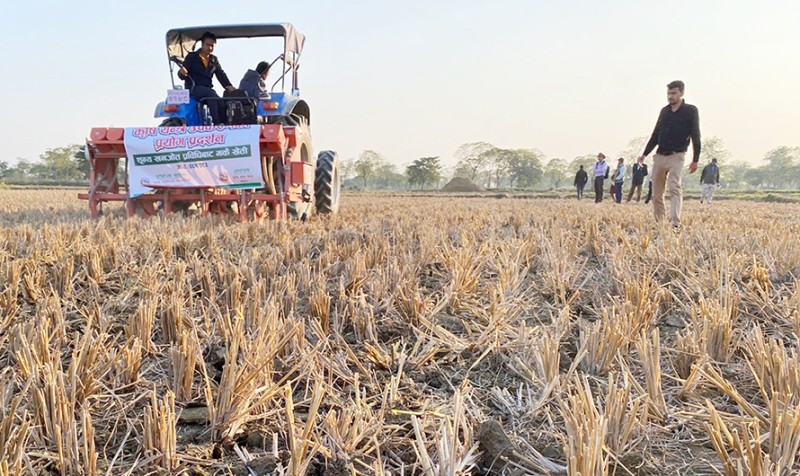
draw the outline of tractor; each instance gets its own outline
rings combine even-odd
[[[86,142],[85,154],[90,163],[89,190],[77,196],[87,201],[92,218],[101,216],[104,202],[124,201],[127,217],[145,217],[197,209],[202,217],[210,214],[238,216],[241,222],[294,218],[305,219],[314,211],[321,214],[334,214],[338,212],[340,189],[339,160],[336,152],[325,150],[314,156],[310,132],[311,115],[308,103],[299,96],[298,64],[306,38],[289,23],[271,24],[189,27],[169,30],[166,35],[167,54],[172,86],[165,99],[156,106],[155,118],[160,120],[159,126],[136,128],[93,128]],[[176,82],[176,74],[188,54],[196,49],[203,32],[211,32],[220,40],[239,38],[282,38],[284,51],[270,63],[272,72],[280,66],[279,76],[267,93],[259,97],[237,96],[220,98],[225,119],[223,124],[214,124],[207,101],[197,101],[191,94],[191,80],[184,86]],[[143,152],[138,150],[144,143],[154,149]],[[226,140],[236,141],[241,139],[242,143],[225,144]]]

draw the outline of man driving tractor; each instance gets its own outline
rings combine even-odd
[[[207,105],[214,124],[224,124],[222,113],[224,107],[219,96],[213,88],[212,78],[215,76],[222,86],[229,91],[236,90],[222,68],[217,57],[213,54],[216,43],[216,36],[210,32],[204,32],[201,37],[201,49],[190,53],[186,57],[178,73],[179,77],[185,81],[186,88],[190,90],[190,95],[195,99],[203,102]]]

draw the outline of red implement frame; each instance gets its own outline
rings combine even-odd
[[[260,149],[263,165],[279,159],[282,164],[284,191],[278,190],[275,194],[259,193],[254,190],[241,190],[212,188],[194,188],[154,187],[154,192],[129,199],[127,187],[127,175],[124,184],[120,184],[118,177],[119,160],[127,157],[124,144],[124,128],[93,128],[86,144],[87,157],[90,162],[89,191],[78,195],[79,199],[88,200],[92,219],[98,218],[102,202],[124,201],[128,218],[136,215],[137,208],[146,216],[157,215],[156,202],[161,202],[163,214],[170,214],[178,203],[183,204],[194,202],[200,204],[201,215],[231,213],[233,203],[237,204],[239,220],[243,222],[252,220],[257,221],[270,217],[267,207],[271,207],[271,217],[284,220],[287,216],[287,203],[305,201],[310,197],[303,193],[303,186],[313,184],[314,171],[312,166],[301,161],[300,154],[293,153],[297,146],[310,138],[302,137],[303,129],[274,124],[260,125]],[[269,177],[263,177],[266,184]]]

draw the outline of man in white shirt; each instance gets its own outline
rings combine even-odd
[[[603,199],[604,187],[604,180],[609,176],[609,167],[605,160],[606,156],[602,153],[599,153],[597,157],[597,161],[593,169],[595,192],[595,203],[601,203]]]

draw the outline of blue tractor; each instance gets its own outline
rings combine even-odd
[[[167,49],[173,89],[182,89],[181,85],[176,83],[176,74],[187,54],[194,51],[203,32],[211,32],[219,39],[281,37],[284,41],[283,53],[273,60],[269,66],[280,64],[281,68],[280,75],[271,87],[272,91],[265,97],[249,99],[254,106],[255,120],[261,123],[278,123],[296,126],[302,121],[310,125],[310,110],[308,104],[300,96],[298,81],[298,64],[306,38],[289,23],[276,24],[214,26],[191,27],[168,30],[166,37]],[[164,125],[211,125],[212,123],[207,107],[191,97],[187,104],[169,105],[164,102],[160,103],[155,112],[156,118],[164,118]],[[225,112],[231,122],[238,110],[228,107]],[[226,102],[237,104],[241,98],[228,98]],[[290,88],[287,93],[287,78]],[[190,80],[188,86],[192,87]]]
[[[162,187],[149,194],[132,196],[128,187],[128,176],[122,184],[117,178],[118,161],[126,157],[122,128],[94,128],[87,142],[86,152],[91,164],[89,192],[78,197],[88,200],[93,218],[99,215],[103,201],[125,201],[128,215],[149,215],[176,210],[186,210],[195,203],[204,215],[211,213],[225,214],[236,208],[242,221],[267,217],[279,219],[283,217],[305,218],[313,211],[325,214],[338,212],[340,184],[338,156],[334,151],[321,151],[318,156],[313,153],[310,128],[311,116],[308,103],[300,97],[298,81],[298,64],[306,38],[289,23],[190,27],[171,29],[165,34],[172,86],[165,101],[158,104],[155,113],[162,127],[258,125],[260,129],[261,167],[265,188],[248,190],[191,189],[171,190]],[[222,107],[223,124],[214,124],[208,105],[204,100],[198,101],[191,96],[192,82],[189,78],[183,86],[175,79],[187,55],[198,47],[199,41],[204,32],[213,33],[218,40],[241,38],[283,38],[283,51],[270,64],[270,72],[280,67],[279,76],[268,90],[256,97],[250,97],[239,92],[216,99]]]

